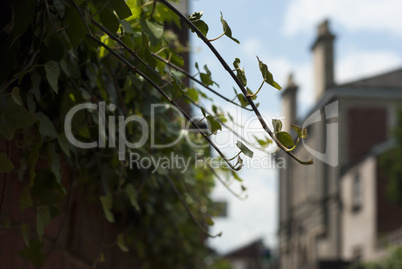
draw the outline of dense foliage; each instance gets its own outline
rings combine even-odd
[[[206,36],[209,28],[201,19],[203,13],[197,12],[184,19],[167,1],[123,0],[81,1],[41,0],[3,1],[1,9],[0,60],[0,138],[8,145],[0,154],[0,173],[5,173],[0,209],[3,204],[7,173],[15,173],[24,185],[19,201],[22,210],[36,212],[36,225],[18,223],[27,248],[19,253],[39,268],[45,261],[45,256],[39,255],[44,229],[63,209],[73,191],[82,192],[88,201],[97,203],[103,208],[105,220],[120,228],[115,243],[123,251],[132,251],[144,268],[195,268],[193,264],[201,264],[206,250],[202,238],[212,220],[213,211],[208,195],[213,185],[213,176],[218,174],[208,165],[196,165],[196,156],[208,157],[211,145],[227,164],[227,173],[240,181],[235,171],[243,167],[242,155],[252,157],[253,153],[240,139],[237,143],[240,152],[234,158],[228,159],[209,138],[220,130],[231,117],[214,105],[210,110],[200,106],[202,99],[212,100],[197,87],[187,87],[182,82],[183,74],[209,91],[233,104],[255,112],[259,116],[258,107],[253,101],[264,83],[280,89],[266,65],[258,59],[263,81],[260,88],[254,93],[247,87],[247,80],[239,59],[235,58],[233,70],[217,55],[222,64],[231,74],[241,92],[235,95],[233,100],[222,96],[210,87],[216,85],[207,66],[201,71],[197,63],[198,78],[190,75],[180,67],[184,62],[180,53],[187,51],[187,44],[181,44],[175,30],[183,27],[183,21],[214,50]],[[281,121],[274,121],[274,133],[260,117],[263,127],[280,148],[302,163],[291,152],[296,145],[289,134],[283,132]],[[142,120],[149,129],[149,139],[140,146],[119,148],[124,137],[129,141],[139,141],[145,131],[138,121],[132,121],[121,129],[122,122],[129,117]],[[201,108],[208,129],[203,131],[199,123],[191,120],[189,114],[189,103]],[[189,168],[156,165],[153,160],[170,160],[175,155],[189,161]],[[83,103],[94,105],[91,109],[80,110],[74,116],[70,133],[66,129],[65,120],[70,110]],[[68,139],[69,134],[84,143],[97,142],[96,147],[84,149],[73,146]],[[222,14],[223,35],[238,43]],[[193,143],[183,139],[166,147],[156,147],[151,143],[168,144],[176,140],[184,131]],[[130,156],[142,157],[144,164],[131,166]],[[9,229],[7,217],[2,215],[0,226],[3,231]],[[18,161],[10,159],[10,150],[18,149],[20,153]],[[293,126],[300,138],[306,137],[306,130]],[[261,146],[269,145],[271,139],[256,139]],[[183,129],[183,118],[192,124],[192,128]],[[101,254],[95,264],[105,258]],[[102,107],[105,111],[105,117],[99,112]],[[155,109],[154,104],[165,104]],[[107,251],[107,246],[102,246],[102,251]],[[109,128],[99,128],[103,124]]]

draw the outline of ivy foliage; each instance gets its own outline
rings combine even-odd
[[[0,140],[6,142],[8,150],[18,148],[19,156],[13,160],[6,149],[0,151],[0,173],[16,175],[23,186],[20,197],[16,197],[22,212],[29,211],[37,217],[34,224],[28,221],[17,223],[26,248],[18,250],[20,256],[29,261],[36,267],[41,267],[46,261],[43,244],[47,226],[52,224],[54,219],[67,211],[63,204],[68,204],[73,193],[77,192],[83,195],[88,203],[94,203],[103,210],[103,222],[114,226],[118,231],[112,247],[117,247],[123,252],[133,252],[134,260],[144,268],[192,268],[202,263],[206,251],[201,234],[208,233],[208,226],[213,224],[214,208],[208,196],[218,175],[207,162],[203,166],[196,163],[196,156],[208,158],[212,147],[228,165],[229,169],[222,169],[232,178],[242,181],[236,173],[244,164],[241,156],[252,157],[254,153],[245,145],[250,143],[237,134],[239,153],[228,159],[209,137],[228,127],[225,122],[234,120],[229,114],[212,104],[212,112],[201,105],[204,100],[213,100],[195,85],[188,87],[181,82],[184,75],[200,86],[231,103],[254,112],[263,121],[254,102],[264,82],[276,88],[281,89],[264,63],[258,59],[263,81],[260,88],[254,93],[247,87],[246,74],[237,57],[234,63],[236,76],[220,56],[216,56],[231,74],[241,93],[236,92],[233,100],[228,99],[210,87],[219,85],[212,78],[211,72],[205,64],[202,71],[196,64],[199,79],[183,70],[184,60],[180,54],[188,50],[185,44],[181,44],[174,28],[183,29],[184,23],[213,49],[211,42],[225,36],[237,43],[228,24],[221,15],[223,34],[214,40],[207,40],[208,25],[201,19],[203,12],[197,12],[187,17],[183,16],[166,0],[153,1],[139,0],[40,0],[5,1],[1,8],[0,41]],[[291,152],[299,142],[291,144],[289,135],[276,126],[273,134],[264,122],[260,122],[270,137],[255,140],[263,148],[273,142],[297,160]],[[150,129],[152,137],[139,147],[122,147],[119,137],[124,136],[129,141],[139,141],[146,132],[142,125],[131,122],[122,127],[121,118],[142,119]],[[168,160],[174,155],[188,161],[189,167],[155,164],[159,160]],[[188,104],[201,108],[203,119],[197,123],[189,117]],[[69,112],[82,104],[89,104],[91,109],[78,110],[71,122],[71,130],[65,129]],[[93,267],[105,261],[105,253],[111,246],[103,242]],[[0,229],[8,229],[12,216],[2,216]],[[71,144],[71,136],[83,143],[94,145],[89,148],[78,147]],[[192,143],[176,139],[184,132],[188,132]],[[128,156],[137,156],[148,163],[131,163]],[[182,118],[193,125],[194,133],[183,127]],[[306,131],[296,128],[299,138],[306,137]],[[205,132],[198,124],[203,121],[209,126]],[[159,145],[171,144],[169,147],[155,147],[152,143]],[[99,113],[102,106],[106,111],[106,116]],[[5,197],[1,195],[0,214]],[[108,129],[100,128],[102,124],[108,125]]]

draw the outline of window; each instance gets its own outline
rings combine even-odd
[[[359,173],[358,175],[357,173],[353,179],[352,200],[352,210],[354,211],[358,211],[361,209],[363,201],[363,197],[362,184],[361,179]]]

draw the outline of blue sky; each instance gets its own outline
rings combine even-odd
[[[203,18],[209,26],[208,37],[212,39],[221,35],[220,10],[230,26],[234,37],[240,40],[240,46],[224,36],[213,43],[230,65],[236,57],[241,59],[240,66],[245,68],[249,86],[253,91],[257,89],[262,80],[258,67],[256,55],[267,64],[275,79],[281,86],[286,86],[286,81],[290,72],[294,73],[295,81],[299,85],[298,108],[298,116],[303,116],[313,104],[313,86],[311,45],[315,39],[317,25],[326,18],[330,20],[330,28],[336,36],[335,47],[335,77],[337,84],[392,70],[402,66],[402,17],[399,13],[402,9],[402,1],[396,0],[285,0],[281,1],[265,0],[190,0],[190,13],[197,11],[204,11]],[[238,201],[218,183],[212,197],[218,200],[222,199],[229,201],[229,216],[225,219],[216,219],[212,232],[223,232],[223,237],[210,240],[210,245],[224,253],[260,237],[264,238],[266,245],[276,246],[277,212],[277,171],[273,169],[257,169],[245,168],[241,173],[248,191],[248,200]],[[207,64],[213,75],[213,79],[220,84],[219,92],[228,97],[233,97],[233,84],[228,75],[198,38],[194,35],[191,39],[192,51],[192,59],[201,65]],[[281,116],[280,92],[266,84],[258,95],[258,100],[261,104],[260,110],[268,119]],[[215,97],[215,103],[235,114],[236,110],[229,104]],[[244,113],[236,118],[241,122],[246,121],[251,115]],[[229,147],[225,150],[235,153],[235,148]],[[257,157],[264,158],[264,154],[258,152]],[[232,188],[240,188],[235,183]]]

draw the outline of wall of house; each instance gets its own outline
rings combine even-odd
[[[374,156],[370,156],[356,166],[351,169],[340,179],[341,183],[341,195],[343,204],[342,225],[342,257],[346,260],[362,259],[363,260],[371,260],[376,258],[376,216],[377,212],[376,205],[376,177],[377,161]],[[356,207],[354,200],[355,199],[353,190],[354,178],[359,175],[361,184],[362,198],[360,207]]]

